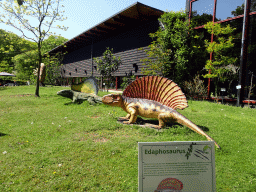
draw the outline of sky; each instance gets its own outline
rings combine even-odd
[[[103,21],[119,12],[133,4],[137,2],[136,0],[63,0],[62,4],[66,7],[62,9],[65,10],[64,17],[67,17],[67,20],[59,22],[54,23],[54,26],[59,25],[69,27],[67,31],[60,30],[52,28],[51,31],[68,39],[72,39],[80,34],[97,25]],[[164,11],[176,11],[185,10],[186,0],[139,0],[139,2],[157,9]],[[218,0],[217,3],[216,17],[222,20],[228,17],[232,17],[231,12],[241,5],[246,0]],[[193,3],[193,10],[197,10],[197,13],[201,15],[202,13],[212,14],[213,10],[214,0],[200,0]],[[21,33],[12,27],[8,26],[4,24],[0,24],[0,28],[14,33],[21,36]],[[30,33],[25,33],[30,37],[34,35]],[[1,13],[1,7],[0,10]]]
[[[64,17],[67,17],[67,20],[55,23],[55,25],[64,25],[65,27],[69,27],[67,31],[52,29],[51,31],[68,39],[71,39],[77,36],[87,30],[98,24],[122,10],[137,2],[136,0],[64,0],[62,4],[66,7],[62,9],[65,10]],[[140,0],[139,2],[157,9],[164,11],[180,11],[181,9],[185,10],[185,6],[186,2],[185,0]],[[14,28],[4,24],[0,24],[0,28],[14,33],[21,36],[21,33]],[[31,32],[25,34],[32,36]]]

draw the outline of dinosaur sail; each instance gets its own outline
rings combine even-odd
[[[183,109],[189,106],[188,105],[188,104],[185,96],[180,87],[175,83],[173,81],[163,77],[155,76],[147,76],[138,79],[134,81],[124,90],[123,95],[124,96],[132,98],[139,98],[151,100],[156,101],[166,106],[176,110],[177,109]]]

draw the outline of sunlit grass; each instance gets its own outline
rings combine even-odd
[[[160,131],[135,125],[131,126],[118,123],[117,118],[121,116],[125,116],[125,112],[120,109],[98,104],[94,107],[87,102],[80,104],[72,104],[71,100],[57,95],[57,91],[71,88],[65,87],[40,87],[40,98],[34,98],[35,86],[22,86],[16,87],[0,88],[0,191],[95,191],[137,191],[138,183],[138,142],[179,141],[188,141],[207,140],[202,136],[185,127],[176,125]],[[256,141],[256,113],[255,109],[242,108],[197,101],[189,102],[189,108],[179,112],[204,129],[222,147],[221,151],[216,149],[216,175],[217,191],[256,191],[256,149],[255,145]],[[101,96],[107,93],[99,92]]]

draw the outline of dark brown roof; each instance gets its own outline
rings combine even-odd
[[[95,26],[84,32],[64,43],[65,46],[61,45],[48,52],[53,55],[54,53],[68,51],[66,52],[71,52],[91,44],[100,41],[116,35],[127,30],[127,29],[136,27],[142,25],[146,22],[159,18],[164,12],[162,11],[138,2],[136,2],[127,8],[119,12],[111,17],[107,19]]]

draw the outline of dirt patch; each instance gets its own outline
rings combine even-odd
[[[103,137],[102,138],[98,138],[93,140],[95,142],[106,142],[110,139],[107,139]]]
[[[123,134],[123,133],[119,131],[115,131],[114,134],[103,133],[99,134],[95,133],[79,133],[75,134],[75,135],[74,139],[80,141],[87,141],[88,139],[92,139],[95,143],[100,142],[104,143],[108,141],[112,138],[128,138],[132,136],[133,135]]]
[[[91,116],[91,118],[95,119],[101,117],[99,116]]]
[[[125,124],[127,125],[134,126],[132,125],[137,125],[141,127],[149,128],[157,130],[160,132],[164,131],[162,130],[164,129],[158,129],[158,120],[145,120],[141,118],[138,118],[135,124]],[[120,117],[117,121],[120,123],[124,124],[123,122],[128,120],[120,119]]]
[[[10,95],[10,97],[22,97],[31,96],[33,94],[23,94],[19,95]]]

